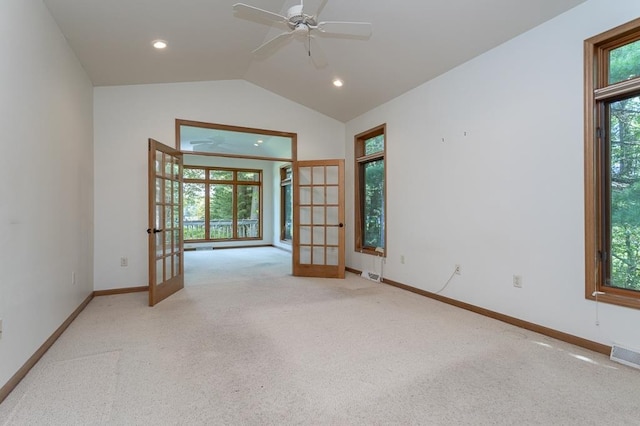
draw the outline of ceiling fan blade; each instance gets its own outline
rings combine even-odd
[[[328,65],[328,61],[324,52],[321,48],[316,39],[312,35],[305,40],[305,47],[315,67],[318,69],[324,68]]]
[[[188,142],[192,145],[219,145],[219,143],[217,143],[212,140],[195,140]]]
[[[334,21],[318,22],[317,29],[321,35],[342,36],[348,36],[360,38],[369,38],[372,33],[372,24],[365,22],[354,22]]]
[[[294,32],[287,32],[279,35],[264,43],[253,51],[252,53],[259,57],[266,57],[273,53],[289,41],[294,34]]]
[[[243,17],[250,18],[254,18],[276,22],[287,23],[287,17],[275,13],[242,3],[237,3],[232,6],[234,11]]]
[[[304,14],[305,13],[312,16],[317,18],[324,8],[328,0],[302,0]]]

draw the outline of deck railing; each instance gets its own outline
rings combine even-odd
[[[210,223],[210,239],[234,239],[233,228],[233,221],[227,220],[212,220]],[[259,219],[242,219],[237,221],[237,239],[254,238],[259,238]],[[183,220],[184,240],[192,240],[205,239],[205,221],[201,221]]]

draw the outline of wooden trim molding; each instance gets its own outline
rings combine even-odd
[[[181,150],[180,143],[180,130],[181,126],[197,127],[234,132],[244,133],[259,134],[269,136],[276,136],[291,139],[291,158],[282,158],[246,155],[216,153],[196,151],[184,151],[184,153],[196,155],[224,157],[231,158],[240,158],[262,160],[273,161],[292,162],[296,160],[297,150],[297,133],[278,131],[263,129],[236,126],[181,119],[175,118],[175,145],[177,150]]]
[[[640,310],[640,293],[634,290],[618,288],[606,285],[607,277],[611,274],[609,260],[604,260],[612,255],[601,256],[609,250],[611,236],[608,228],[611,222],[607,188],[611,185],[604,170],[610,160],[606,158],[605,150],[608,144],[606,136],[598,137],[598,126],[606,135],[606,119],[605,108],[608,102],[635,95],[640,88],[640,77],[609,84],[609,53],[619,47],[640,40],[640,18],[636,19],[590,38],[584,41],[584,166],[585,270],[585,298],[592,301],[612,304]]]
[[[183,184],[189,184],[202,185],[204,188],[204,233],[203,238],[188,239],[184,238],[184,242],[188,244],[199,243],[213,243],[243,241],[250,241],[263,240],[264,216],[263,211],[265,186],[264,175],[266,168],[263,169],[192,165],[183,165],[183,174],[185,170],[197,170],[202,171],[204,178],[183,178]],[[211,191],[211,186],[219,185],[230,186],[232,191],[231,238],[213,238],[211,235],[211,211],[210,207],[213,202],[210,195]],[[238,199],[239,187],[249,186],[253,189],[257,188],[259,197],[258,235],[254,237],[243,237],[239,236],[237,224],[240,219],[238,217]],[[211,178],[211,172],[218,171],[228,172],[232,175],[230,179],[217,179]],[[259,181],[243,180],[239,179],[239,173],[256,173],[259,177]]]
[[[94,297],[94,293],[91,293],[69,317],[55,331],[39,348],[26,362],[9,380],[0,390],[0,404],[6,398],[35,365],[75,319],[84,309]]]
[[[380,255],[375,251],[375,247],[370,247],[364,246],[363,237],[363,215],[364,203],[363,194],[365,181],[363,164],[372,161],[384,161],[383,185],[384,199],[384,211],[387,211],[387,149],[388,144],[386,122],[373,128],[358,134],[354,136],[354,186],[355,190],[354,197],[354,229],[355,243],[354,247],[356,252],[364,253],[374,255]],[[382,151],[367,155],[365,153],[365,146],[366,140],[380,135],[384,135],[384,146]],[[386,218],[385,218],[384,235],[384,241],[386,246],[387,236]],[[387,257],[387,247],[382,247],[384,250],[383,257]]]
[[[80,305],[62,324],[38,349],[25,363],[9,380],[0,390],[0,404],[5,399],[28,373],[62,334],[75,319],[84,309],[94,297],[101,296],[139,292],[148,291],[148,286],[142,286],[138,287],[122,288],[117,289],[101,290],[92,292]]]
[[[612,347],[595,342],[553,329],[483,308],[443,296],[391,280],[383,278],[383,283],[451,305],[513,325],[525,329],[538,333],[578,346],[603,354],[609,355]],[[350,272],[357,274],[362,272],[352,268],[345,268]]]
[[[149,289],[148,285],[146,286],[132,287],[111,289],[94,291],[93,294],[94,297],[101,296],[115,295],[119,294],[123,294],[148,291]]]

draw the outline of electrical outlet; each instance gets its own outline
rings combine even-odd
[[[455,267],[455,274],[457,275],[461,275],[461,266],[460,264],[456,264]]]
[[[400,257],[400,262],[401,264],[405,264],[405,257],[406,256],[402,255]]]
[[[121,257],[120,266],[123,267],[127,267],[128,265],[128,258],[126,257]]]
[[[523,286],[522,280],[522,276],[518,275],[513,275],[513,286],[517,288],[522,288]]]
[[[3,327],[3,321],[4,320],[0,319],[0,338],[2,337]]]
[[[71,284],[74,285],[76,284],[76,272],[74,271],[72,271],[71,278]]]

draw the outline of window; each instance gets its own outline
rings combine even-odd
[[[183,167],[183,184],[184,240],[188,242],[207,241],[261,239],[261,198],[262,172],[258,170],[249,170],[188,166]]]
[[[233,126],[218,124],[176,119],[176,148],[184,153],[203,155],[261,159],[271,159],[279,161],[290,161],[294,159],[297,136],[293,133]]]
[[[386,126],[385,124],[355,136],[355,197],[356,201],[355,212],[355,220],[356,224],[355,233],[355,245],[356,251],[374,254],[377,248],[385,249],[386,239],[386,203],[385,138]]]
[[[631,307],[640,308],[640,18],[585,41],[585,174],[586,298],[594,299],[597,295],[599,301]]]
[[[292,240],[293,225],[292,220],[292,209],[293,205],[292,200],[292,171],[291,166],[286,166],[281,168],[280,169],[281,193],[281,240],[289,242]]]

